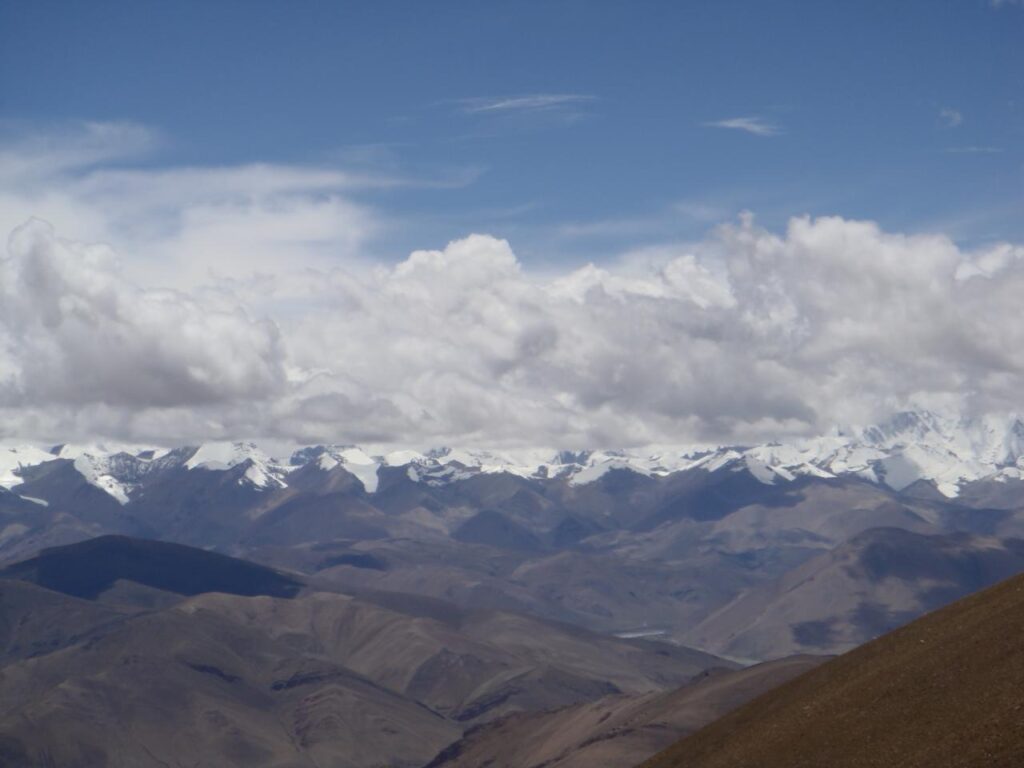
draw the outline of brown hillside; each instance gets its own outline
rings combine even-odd
[[[425,768],[619,768],[635,764],[754,697],[821,664],[824,657],[800,656],[757,665],[740,670],[717,669],[708,671],[680,689],[637,695],[615,695],[546,712],[517,713],[469,730],[462,739],[448,746]]]
[[[641,768],[862,768],[879,767],[924,768],[961,767],[1010,768],[1024,765],[1024,577],[1016,577],[922,618],[838,658],[770,692],[681,741],[643,764]]]

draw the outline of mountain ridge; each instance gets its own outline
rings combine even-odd
[[[376,451],[348,444],[297,446],[278,459],[252,441],[214,442],[171,448],[107,445],[60,445],[47,449],[34,445],[9,444],[0,448],[0,487],[12,490],[23,484],[33,468],[56,460],[68,460],[87,481],[125,505],[147,476],[177,468],[211,471],[238,471],[237,482],[261,490],[287,487],[289,473],[311,465],[324,472],[339,467],[354,475],[367,493],[376,493],[382,467],[404,468],[411,481],[435,487],[482,474],[505,473],[533,480],[563,479],[574,486],[594,483],[610,471],[623,470],[655,478],[700,468],[709,472],[747,470],[765,486],[790,482],[799,477],[856,477],[900,491],[922,480],[932,483],[939,493],[948,498],[956,497],[965,485],[981,479],[1024,480],[1024,420],[1015,414],[969,418],[942,416],[930,411],[905,411],[877,425],[834,430],[823,436],[745,446],[704,444],[652,447],[647,449],[568,451],[542,448],[497,450],[440,447],[423,451],[391,448]]]

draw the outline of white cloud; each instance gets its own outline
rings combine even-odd
[[[708,122],[703,125],[714,127],[741,131],[755,135],[766,137],[779,135],[783,132],[781,126],[757,116],[748,116],[744,117],[738,117]]]
[[[460,100],[459,104],[466,113],[484,113],[521,112],[558,109],[577,106],[594,100],[594,96],[582,94],[568,94],[539,93],[495,98],[472,98]]]
[[[0,175],[6,187],[14,182],[28,183],[63,172],[84,169],[106,162],[139,156],[159,146],[159,136],[147,127],[131,123],[105,123],[88,122],[59,129],[29,129],[22,125],[7,123],[1,124],[9,138],[0,148]]]
[[[948,107],[940,109],[939,118],[943,125],[948,128],[955,128],[962,124],[964,119],[962,113],[958,110]]]
[[[40,407],[99,403],[119,407],[196,405],[269,396],[281,390],[285,378],[277,328],[271,321],[254,319],[239,306],[221,306],[174,291],[142,289],[122,277],[119,263],[110,249],[59,240],[50,225],[35,218],[15,230],[9,240],[9,255],[1,274],[6,379],[0,396],[8,407]]]
[[[34,215],[44,217],[61,233],[84,241],[115,243],[133,257],[126,265],[136,279],[163,284],[191,285],[217,275],[243,278],[288,262],[295,268],[327,268],[339,258],[354,257],[382,223],[372,210],[351,197],[361,189],[409,183],[401,178],[355,174],[337,168],[257,163],[222,167],[155,167],[132,164],[137,157],[156,144],[156,137],[139,126],[90,124],[56,134],[38,132],[0,147],[0,231],[8,233]]]
[[[228,169],[107,170],[88,167],[19,176],[33,184],[0,187],[0,194],[21,213],[62,220],[57,231],[40,222],[16,223],[0,273],[0,424],[5,435],[52,440],[114,438],[164,442],[224,437],[507,445],[610,446],[714,440],[748,440],[819,431],[835,423],[864,422],[917,402],[955,402],[969,410],[1017,409],[1024,380],[1024,324],[1018,322],[1024,286],[1024,247],[1007,243],[968,252],[943,235],[905,235],[837,217],[793,218],[783,233],[767,231],[746,214],[691,245],[665,245],[623,255],[620,261],[541,274],[522,265],[509,242],[480,233],[387,265],[363,257],[367,225],[381,216],[348,200],[349,178],[339,171],[258,166]],[[174,290],[158,289],[162,259],[181,271]],[[199,268],[221,253],[217,278]],[[245,277],[250,250],[261,274]],[[113,248],[82,244],[106,240]]]

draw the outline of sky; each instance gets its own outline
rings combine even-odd
[[[1024,4],[1016,0],[590,2],[64,2],[0,0],[0,230],[9,239],[0,272],[0,437],[47,440],[128,439],[158,443],[267,436],[302,441],[596,447],[783,438],[876,419],[895,409],[924,406],[965,411],[1021,410],[1024,262]]]

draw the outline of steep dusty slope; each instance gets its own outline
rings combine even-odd
[[[414,766],[459,734],[459,727],[439,714],[320,656],[296,656],[291,648],[209,611],[201,615],[173,609],[136,617],[102,637],[0,669],[0,765],[119,766],[212,765],[225,766],[312,766],[328,764],[346,768],[381,765]]]
[[[99,603],[79,599],[60,594],[28,582],[0,579],[0,667],[17,660],[42,655],[79,642],[101,633],[127,619],[131,614]]]
[[[411,615],[343,595],[316,593],[298,599],[248,598],[214,594],[197,597],[181,604],[178,609],[200,616],[208,613],[227,618],[251,631],[265,634],[291,647],[295,656],[317,654],[420,702],[457,721],[469,723],[511,712],[555,708],[617,692],[641,693],[674,687],[703,669],[729,663],[706,654],[681,647],[612,638],[529,617],[493,612],[459,612],[440,618]]]
[[[421,765],[473,724],[516,712],[552,709],[623,691],[636,694],[672,688],[704,669],[729,662],[689,649],[597,635],[573,626],[492,611],[476,612],[415,596],[376,594],[361,598],[313,591],[269,568],[179,545],[109,537],[52,550],[7,570],[0,580],[0,765],[129,766],[204,764],[231,766],[337,766],[344,768]],[[149,600],[164,594],[171,603]],[[276,591],[280,597],[250,593]]]
[[[832,661],[736,710],[643,764],[645,768],[888,768],[928,768],[961,767],[1008,768],[1024,765],[1024,577],[1020,575],[931,614]]]
[[[426,617],[413,617],[340,595],[316,593],[292,599],[211,594],[190,598],[164,610],[124,617],[98,604],[74,600],[23,582],[0,581],[11,604],[0,603],[0,627],[16,625],[10,663],[0,669],[0,765],[144,766],[205,761],[228,766],[415,766],[427,761],[472,723],[511,712],[542,710],[592,700],[619,690],[652,690],[691,675],[707,656],[596,636],[518,616],[468,617],[457,627]],[[70,638],[45,599],[59,608],[61,599],[84,613],[71,615],[82,634]],[[25,590],[40,609],[25,610]],[[95,616],[86,611],[91,604],[101,609]],[[21,619],[38,615],[44,613],[28,625]]]
[[[966,535],[926,536],[895,528],[871,529],[831,551],[817,557],[773,581],[747,591],[693,629],[679,635],[681,641],[733,657],[755,659],[778,658],[796,653],[841,653],[908,622],[913,618],[1024,570],[1024,540]]]
[[[637,696],[612,696],[550,712],[514,715],[470,730],[464,738],[444,750],[430,763],[429,768],[583,768],[616,768],[633,765],[746,701],[818,665],[824,658],[804,656],[764,664],[738,671],[719,669],[708,672],[678,690]]]

